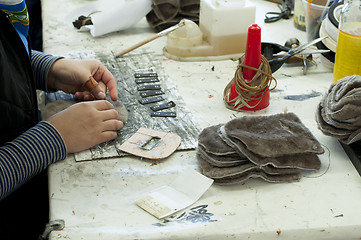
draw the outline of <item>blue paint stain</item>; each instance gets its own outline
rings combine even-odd
[[[322,95],[322,93],[314,91],[313,91],[309,94],[293,95],[289,95],[284,97],[284,99],[288,100],[301,101],[307,100],[311,98],[317,97]]]

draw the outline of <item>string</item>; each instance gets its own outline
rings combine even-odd
[[[328,171],[330,167],[331,163],[330,150],[323,144],[321,144],[323,147],[327,149],[328,155],[328,163],[326,168],[324,172],[318,175],[314,176],[303,175],[303,177],[310,178],[318,178],[326,174]]]
[[[277,85],[276,79],[272,76],[272,72],[269,64],[266,58],[261,54],[261,63],[258,69],[244,64],[244,54],[240,59],[240,64],[238,64],[234,77],[228,84],[225,89],[223,98],[227,108],[234,110],[239,110],[245,106],[249,108],[255,108],[261,101],[263,97],[267,92],[275,89]],[[243,68],[247,68],[258,72],[254,76],[251,81],[246,81],[243,77]],[[238,95],[237,97],[231,100],[229,99],[230,95],[230,89],[233,83],[235,84],[235,89]],[[254,105],[250,106],[248,103],[250,100],[254,100],[259,101]],[[274,81],[274,86],[271,88],[272,81]]]

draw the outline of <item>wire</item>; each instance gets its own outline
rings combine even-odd
[[[267,12],[265,15],[264,23],[270,23],[275,22],[281,19],[288,19],[292,16],[293,16],[290,4],[286,3],[286,2],[282,0],[280,1],[282,5],[278,5],[280,12]]]
[[[318,178],[326,174],[328,171],[330,167],[331,163],[330,150],[325,145],[321,144],[323,147],[327,149],[328,153],[328,163],[326,168],[324,172],[316,176],[311,176],[303,175],[303,177],[310,178]]]

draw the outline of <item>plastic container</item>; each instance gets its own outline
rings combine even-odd
[[[354,75],[361,75],[361,10],[360,8],[361,0],[346,0],[340,15],[339,32],[335,59],[335,63],[333,75],[333,81],[336,82],[340,79],[347,76]]]
[[[327,1],[326,0],[314,1],[306,0],[302,0],[302,1],[304,5],[306,20],[306,27],[307,41],[311,41],[317,38],[318,33],[322,22],[323,20],[323,15],[329,8],[330,7],[326,6]]]
[[[294,3],[294,14],[293,16],[294,20],[294,24],[295,28],[296,28],[302,31],[306,31],[306,27],[305,10],[302,1],[303,0],[295,0]]]
[[[167,54],[180,57],[216,56],[239,54],[244,53],[246,45],[248,27],[255,22],[255,6],[246,0],[200,0],[200,12],[199,27],[190,21],[186,21],[186,26],[176,30],[168,34],[167,43],[165,50]],[[200,35],[202,40],[200,42]]]

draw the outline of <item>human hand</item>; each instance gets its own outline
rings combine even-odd
[[[67,148],[67,153],[73,153],[82,151],[101,143],[112,140],[117,136],[117,131],[123,127],[123,122],[119,121],[120,117],[119,115],[111,103],[105,100],[100,100],[96,101],[82,102],[73,105],[49,118],[47,121],[55,127],[61,135]]]
[[[75,97],[81,100],[105,99],[107,89],[108,87],[110,96],[113,101],[117,101],[118,92],[116,82],[113,76],[107,68],[98,60],[82,60],[64,59],[60,59],[55,61],[49,71],[47,81],[47,85],[48,89],[52,89],[61,90],[65,92],[75,94]],[[85,89],[84,84],[90,79],[90,75],[97,81],[98,85],[92,89]]]

